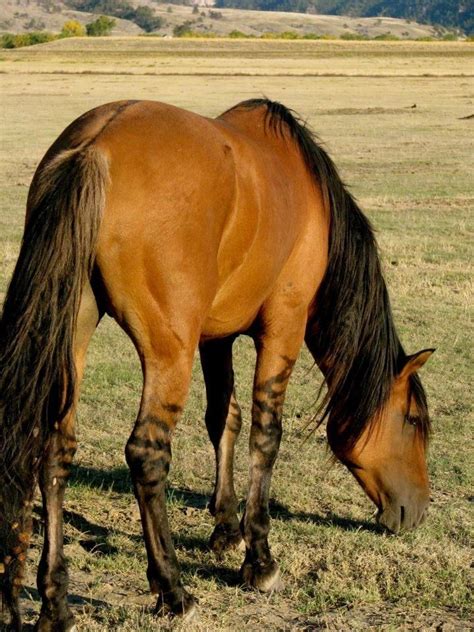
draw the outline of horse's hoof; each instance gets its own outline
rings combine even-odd
[[[163,595],[159,596],[154,615],[161,616],[166,616],[172,618],[179,617],[181,621],[185,621],[187,622],[194,618],[197,612],[197,601],[191,594],[184,590],[183,590],[180,599],[169,599],[166,601],[163,600]]]
[[[240,571],[243,583],[262,592],[268,593],[282,590],[283,584],[278,564],[273,560],[267,564],[257,564],[253,565],[248,562],[244,562]]]
[[[219,557],[225,552],[229,550],[245,550],[245,545],[239,528],[235,529],[230,528],[221,524],[216,526],[210,538],[209,545],[212,551]]]
[[[72,615],[62,620],[53,620],[45,615],[40,615],[40,616],[34,627],[34,632],[76,632],[77,630]]]
[[[193,601],[189,606],[186,611],[182,613],[181,617],[181,621],[188,623],[192,621],[194,621],[197,616],[198,610],[196,601],[193,598]]]

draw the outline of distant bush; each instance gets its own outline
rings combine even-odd
[[[221,38],[225,36],[219,35],[212,31],[201,30],[199,31],[192,29],[184,32],[183,35],[179,35],[176,37],[183,37],[196,39],[203,38],[209,39],[210,38],[214,39],[215,38]]]
[[[173,35],[176,37],[181,37],[192,36],[192,26],[195,22],[189,20],[177,25],[173,29]]]
[[[0,48],[13,49],[52,41],[58,38],[58,36],[47,32],[30,32],[32,33],[16,34],[5,34],[0,37]]]
[[[246,34],[238,30],[232,30],[228,35],[229,38],[247,38],[250,37]]]
[[[450,32],[443,34],[442,39],[444,41],[457,41],[458,39],[457,34]]]
[[[154,10],[148,6],[138,6],[136,9],[132,9],[129,13],[125,12],[123,16],[120,16],[132,21],[148,33],[162,28],[164,22],[162,18],[155,15]]]
[[[104,36],[109,35],[116,23],[115,19],[105,16],[101,16],[93,22],[86,24],[86,31],[88,36]]]
[[[283,39],[291,40],[296,39],[300,39],[301,36],[297,33],[293,31],[285,31],[281,33],[280,34],[280,38]]]
[[[154,9],[147,5],[134,6],[127,0],[63,0],[67,6],[80,11],[89,11],[93,13],[112,16],[117,18],[130,20],[147,32],[151,32],[162,27],[162,19],[155,15]]]
[[[344,33],[340,35],[340,39],[345,40],[368,40],[369,38],[365,35],[364,35],[357,33]]]
[[[86,27],[77,20],[68,20],[63,26],[60,35],[63,37],[82,37],[87,34]]]
[[[289,39],[293,40],[296,39],[300,39],[300,36],[296,32],[292,31],[285,31],[283,32],[265,32],[261,34],[261,39]]]
[[[218,20],[223,18],[223,14],[221,12],[209,10],[209,16],[211,19]]]
[[[393,34],[389,33],[383,33],[385,34],[381,34],[374,37],[374,40],[383,41],[399,41],[399,37]]]

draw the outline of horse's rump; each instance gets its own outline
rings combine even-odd
[[[137,312],[145,313],[156,304],[172,326],[179,328],[180,310],[191,309],[205,336],[220,336],[246,330],[289,265],[292,276],[311,267],[316,282],[326,258],[327,228],[319,192],[301,160],[298,148],[289,134],[269,132],[265,120],[265,108],[231,113],[215,121],[169,106],[152,102],[117,104],[115,116],[110,114],[111,106],[93,111],[87,125],[79,118],[80,135],[72,124],[68,133],[71,141],[94,144],[109,160],[110,180],[98,239],[96,261],[107,292],[110,312],[122,323],[133,321]],[[103,127],[99,129],[97,118],[104,118]],[[61,147],[67,142],[67,135],[62,134]],[[313,246],[319,242],[320,252]]]

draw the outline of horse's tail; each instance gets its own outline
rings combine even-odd
[[[107,160],[93,145],[61,152],[38,169],[30,189],[27,218],[20,253],[5,300],[0,325],[0,569],[3,575],[2,592],[9,607],[21,568],[30,530],[31,504],[38,468],[54,424],[64,418],[74,404],[75,370],[73,351],[74,330],[84,283],[90,276],[94,260],[96,240],[104,204],[108,173]]]

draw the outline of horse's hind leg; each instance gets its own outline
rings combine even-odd
[[[63,502],[66,484],[76,449],[74,422],[75,413],[74,408],[62,421],[56,422],[46,450],[40,472],[39,482],[42,496],[45,522],[45,530],[44,545],[38,571],[37,582],[42,601],[41,613],[35,628],[38,632],[64,632],[73,628],[73,617],[67,604],[68,575],[63,552]],[[87,285],[83,293],[77,323],[75,342],[75,354],[76,374],[75,397],[77,402],[79,386],[82,375],[87,347],[99,320],[99,313],[91,287]]]
[[[210,504],[210,511],[215,517],[216,525],[210,540],[210,546],[218,555],[225,550],[239,546],[242,540],[237,513],[238,504],[234,488],[233,479],[234,446],[241,428],[241,411],[234,394],[234,377],[232,365],[232,347],[233,339],[220,339],[208,341],[200,346],[200,353],[207,394],[207,407],[205,419],[208,433],[215,450],[216,458],[216,475],[215,488]]]
[[[126,457],[131,473],[135,493],[140,511],[148,560],[147,575],[152,593],[158,595],[156,614],[191,615],[195,608],[194,599],[184,588],[181,582],[179,568],[171,537],[167,518],[165,488],[171,460],[171,437],[185,403],[190,382],[194,352],[197,345],[197,339],[185,342],[183,337],[175,335],[165,327],[161,327],[157,317],[152,341],[146,339],[137,344],[140,351],[144,375],[144,387],[139,415],[126,447]]]

